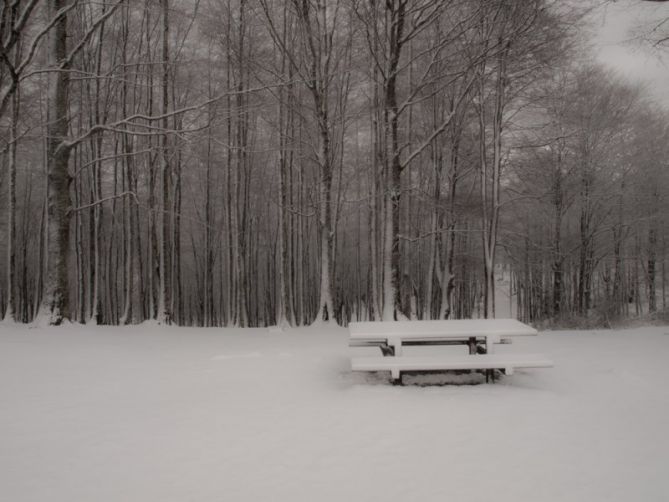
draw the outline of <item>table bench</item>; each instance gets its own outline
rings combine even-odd
[[[510,343],[515,336],[537,336],[537,330],[514,319],[478,319],[474,320],[441,320],[419,321],[377,322],[353,322],[349,324],[350,345],[354,347],[379,346],[383,356],[371,357],[352,357],[351,364],[353,371],[389,371],[393,380],[397,382],[401,380],[402,372],[464,370],[485,370],[487,381],[490,375],[494,376],[493,370],[500,370],[507,374],[512,374],[515,368],[530,368],[549,367],[554,364],[544,356],[537,354],[495,354],[494,345],[501,343]],[[469,354],[438,354],[426,356],[418,356],[404,355],[402,347],[414,345],[457,345],[464,344],[469,346]]]

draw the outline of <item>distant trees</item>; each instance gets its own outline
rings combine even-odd
[[[655,190],[665,182],[662,174],[666,165],[666,114],[650,111],[639,89],[626,83],[614,74],[597,67],[587,66],[556,75],[546,92],[545,124],[531,133],[514,174],[517,178],[516,190],[524,196],[514,206],[521,223],[515,227],[525,242],[513,238],[509,243],[509,255],[514,257],[519,316],[529,320],[567,317],[575,314],[584,317],[593,312],[600,321],[607,322],[628,313],[655,312],[659,301],[657,283],[660,275],[664,289],[664,275],[659,274],[658,255],[665,255],[658,235],[664,211]]]
[[[635,35],[640,38],[643,42],[647,43],[656,48],[661,48],[666,47],[669,42],[669,32],[666,25],[669,20],[666,16],[648,22],[641,26],[635,27]],[[648,7],[654,3],[662,3],[668,0],[642,0]]]
[[[566,21],[546,11],[546,3],[541,1],[517,3],[500,1],[493,2],[494,8],[483,8],[478,28],[480,43],[487,49],[477,66],[477,78],[475,108],[478,121],[482,240],[484,261],[483,306],[483,317],[495,317],[495,269],[502,200],[502,184],[504,168],[508,161],[505,154],[510,119],[526,101],[525,90],[545,77],[547,68],[558,61],[565,46],[566,31],[562,25]]]
[[[351,70],[344,65],[350,62],[350,53],[352,49],[352,30],[340,28],[343,23],[350,20],[350,13],[341,0],[319,0],[315,2],[304,0],[292,0],[289,10],[285,5],[281,14],[265,0],[260,2],[263,10],[268,31],[282,56],[284,84],[290,93],[293,87],[285,78],[298,78],[306,88],[311,100],[310,106],[304,107],[304,111],[311,115],[317,133],[309,138],[316,144],[311,154],[319,168],[319,185],[317,210],[320,257],[319,305],[317,316],[318,321],[330,321],[334,316],[333,283],[333,260],[335,236],[333,189],[334,172],[338,157],[342,154],[339,138],[344,136],[348,95],[347,77],[343,78],[341,74]],[[281,160],[282,186],[285,190],[285,149],[281,149]],[[280,113],[296,113],[286,109],[288,93],[283,92]],[[289,283],[283,279],[283,302],[286,307],[290,303],[285,290]],[[283,20],[283,26],[278,28],[274,19]],[[281,274],[287,275],[285,258]],[[286,202],[285,192],[282,196],[282,211]],[[280,237],[282,244],[287,240],[285,235]],[[284,313],[289,320],[292,316],[289,311]],[[285,33],[290,28],[294,33]],[[284,130],[278,134],[286,136]]]
[[[244,326],[383,319],[516,315],[532,321],[577,315],[608,320],[621,315],[660,311],[666,304],[665,170],[667,118],[647,105],[642,91],[597,67],[577,61],[571,48],[576,21],[551,0],[507,1],[230,0],[63,2],[22,1],[0,3],[0,144],[3,266],[0,271],[0,303],[4,316],[28,323],[37,317],[55,325],[67,320],[108,324],[142,322]]]

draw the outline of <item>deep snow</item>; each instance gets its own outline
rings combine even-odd
[[[520,371],[494,385],[390,386],[383,377],[350,374],[346,329],[333,328],[304,329],[287,331],[165,328],[156,326],[109,328],[71,326],[47,329],[0,325],[0,501],[40,501],[404,501],[634,501],[669,501],[669,392],[669,327],[619,331],[549,332],[499,349],[543,353],[555,361],[556,368]]]

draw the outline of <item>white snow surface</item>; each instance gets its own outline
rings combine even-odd
[[[390,385],[383,375],[351,374],[347,330],[329,327],[284,330],[199,329],[146,326],[121,328],[72,326],[41,328],[0,324],[0,501],[123,501],[479,501],[635,501],[669,501],[669,392],[669,328],[645,328],[618,331],[548,332],[499,348],[516,352],[540,352],[554,360],[556,368],[520,371],[492,385]]]

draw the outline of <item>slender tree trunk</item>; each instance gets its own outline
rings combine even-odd
[[[652,217],[650,224],[651,226],[648,232],[648,244],[646,278],[648,298],[648,312],[651,313],[656,312],[657,308],[656,287],[656,272],[657,250],[657,230],[655,227],[655,217]]]
[[[52,73],[51,94],[49,101],[49,118],[47,156],[48,162],[48,232],[47,275],[42,303],[42,311],[47,315],[49,324],[58,325],[70,318],[70,302],[68,284],[68,256],[70,236],[70,224],[69,211],[71,203],[70,194],[70,185],[71,179],[68,169],[70,149],[64,142],[68,133],[69,122],[68,113],[69,69],[66,62],[67,54],[67,15],[62,15],[56,22],[52,31],[50,54],[50,62],[52,66],[61,70]],[[54,0],[52,4],[53,12],[57,12],[68,3],[64,0]]]
[[[203,326],[208,327],[213,325],[213,280],[214,274],[213,251],[211,231],[213,225],[211,192],[212,178],[212,164],[211,160],[212,146],[212,106],[207,107],[208,122],[209,126],[207,132],[205,184],[205,212],[204,245],[203,289]],[[212,95],[211,78],[211,70],[208,73],[208,96],[210,100]]]
[[[387,195],[385,221],[386,234],[384,252],[384,296],[383,321],[396,320],[405,314],[401,311],[401,301],[400,241],[399,237],[400,223],[401,183],[402,164],[400,159],[401,151],[399,141],[399,108],[397,96],[397,78],[400,59],[403,43],[406,2],[401,1],[397,4],[388,4],[390,20],[389,56],[384,85],[384,122],[386,154],[386,171]]]
[[[442,246],[444,250],[444,264],[440,275],[442,296],[439,314],[439,319],[447,319],[453,316],[453,295],[455,287],[455,270],[456,222],[457,190],[459,178],[460,157],[460,143],[461,127],[457,122],[453,122],[452,127],[450,157],[449,194],[449,201],[447,219],[447,226],[442,238]],[[444,225],[443,217],[439,222],[440,227]],[[464,271],[460,277],[465,277]]]
[[[563,271],[564,261],[561,248],[562,238],[562,223],[563,203],[562,170],[562,160],[560,151],[554,170],[554,175],[553,200],[554,204],[553,227],[553,258],[552,269],[553,275],[552,300],[552,312],[553,316],[559,316],[562,312]]]
[[[290,231],[289,192],[291,188],[289,184],[290,174],[292,170],[291,156],[289,151],[288,142],[291,132],[293,119],[292,118],[293,111],[290,106],[292,102],[292,86],[288,85],[279,90],[278,114],[279,132],[279,190],[280,196],[278,241],[279,259],[278,275],[279,299],[277,313],[277,325],[286,322],[290,325],[295,325],[293,310],[292,285],[290,269],[291,260],[290,253]],[[289,83],[293,77],[292,66],[288,63],[285,51],[281,51],[281,74],[286,75]],[[286,46],[288,42],[288,31],[289,27],[287,3],[283,10],[282,45]]]
[[[499,46],[505,45],[504,49],[500,51],[497,61],[496,75],[494,93],[494,109],[492,119],[492,144],[493,148],[491,172],[488,172],[488,165],[486,157],[486,144],[484,106],[485,91],[484,78],[485,67],[481,71],[480,110],[481,132],[481,192],[483,212],[484,283],[484,297],[483,314],[485,318],[495,317],[495,253],[497,245],[499,218],[502,157],[502,136],[504,123],[503,118],[505,103],[507,57],[510,44],[500,37]]]
[[[8,162],[7,233],[6,277],[7,283],[6,301],[7,305],[5,310],[4,319],[8,321],[14,321],[16,313],[16,221],[16,168],[17,146],[18,137],[17,132],[17,128],[19,116],[20,98],[20,92],[18,88],[12,97],[11,102],[10,122],[8,144]]]
[[[161,111],[163,115],[162,126],[165,132],[161,136],[161,174],[160,178],[161,190],[160,219],[159,281],[159,288],[157,320],[161,323],[171,323],[173,314],[167,310],[170,303],[169,290],[171,282],[167,272],[171,270],[170,261],[170,238],[171,234],[170,217],[170,182],[169,139],[167,131],[169,126],[167,114],[169,110],[169,0],[161,0],[162,14],[162,79],[161,83],[162,99],[162,106]]]

